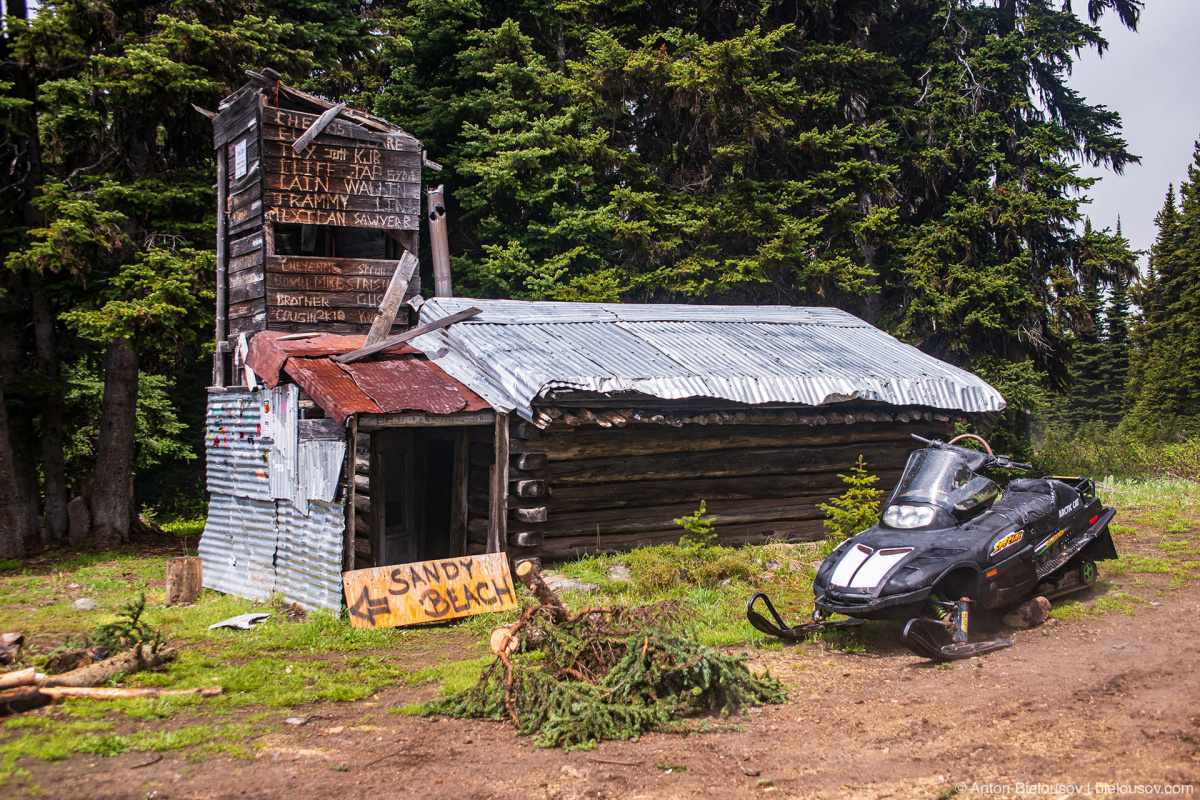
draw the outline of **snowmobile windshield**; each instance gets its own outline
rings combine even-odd
[[[952,451],[928,448],[916,451],[911,454],[902,477],[893,494],[890,503],[921,503],[935,505],[950,510],[962,499],[967,484],[977,477],[971,470],[962,456]]]

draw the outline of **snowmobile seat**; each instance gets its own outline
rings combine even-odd
[[[1056,507],[1056,499],[1054,487],[1047,480],[1025,479],[1018,479],[1011,482],[1003,496],[993,504],[991,511],[1001,515],[1015,524],[1024,527],[1035,521],[1049,517],[1054,514]]]
[[[1019,478],[1011,481],[1007,487],[1007,491],[1012,492],[1054,494],[1054,488],[1050,481],[1044,478]]]

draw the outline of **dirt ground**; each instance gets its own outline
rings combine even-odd
[[[763,794],[820,798],[948,798],[958,785],[963,796],[1048,796],[1195,794],[1200,768],[1200,587],[1194,584],[1130,615],[1112,613],[1015,633],[1015,647],[940,669],[896,646],[872,646],[869,652],[843,653],[812,643],[749,652],[753,668],[767,667],[794,687],[789,704],[756,710],[734,721],[741,729],[687,736],[653,734],[631,742],[605,742],[591,752],[540,751],[499,723],[414,717],[385,713],[391,707],[432,697],[433,687],[395,688],[359,703],[321,703],[300,710],[309,720],[272,737],[253,760],[220,756],[196,763],[179,754],[127,753],[107,759],[78,754],[62,762],[27,765],[42,796],[137,798],[538,798],[745,797]]]

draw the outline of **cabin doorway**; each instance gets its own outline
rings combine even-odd
[[[371,451],[371,541],[374,564],[380,566],[448,558],[465,554],[465,476],[468,469],[467,429],[463,427],[385,429],[374,433]]]

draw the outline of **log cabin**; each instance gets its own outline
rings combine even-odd
[[[721,543],[815,540],[824,534],[820,504],[844,491],[841,477],[860,457],[890,490],[914,445],[909,435],[948,438],[958,422],[989,429],[1005,406],[1000,393],[974,375],[933,358],[847,313],[833,308],[529,302],[452,297],[448,269],[435,267],[436,296],[423,299],[417,270],[421,166],[430,165],[418,141],[390,123],[296,91],[265,74],[227,100],[214,121],[219,170],[217,345],[206,432],[210,511],[200,549],[205,587],[257,598],[276,592],[306,607],[342,608],[341,572],[486,552],[551,561],[678,540],[684,530],[673,521],[705,504]],[[445,230],[439,189],[426,191],[428,231]],[[346,163],[362,162],[364,178],[347,178]],[[282,176],[321,177],[307,189]],[[294,299],[313,315],[286,313]]]

